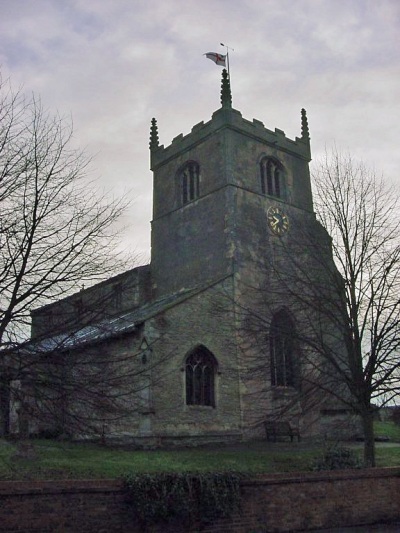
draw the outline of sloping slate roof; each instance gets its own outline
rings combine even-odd
[[[176,305],[182,302],[205,289],[206,287],[192,289],[181,291],[154,302],[145,305],[137,309],[119,316],[105,319],[95,324],[91,324],[73,332],[63,333],[56,336],[47,338],[30,344],[31,350],[50,351],[76,348],[82,346],[131,332],[136,330],[139,325],[163,311]]]

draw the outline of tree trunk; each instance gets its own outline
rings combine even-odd
[[[9,435],[10,429],[10,388],[8,380],[2,379],[0,382],[0,437],[5,437]]]
[[[373,419],[373,412],[368,410],[368,411],[362,414],[362,419],[364,438],[364,467],[375,467],[375,447]]]

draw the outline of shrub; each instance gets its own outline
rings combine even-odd
[[[334,446],[323,453],[322,457],[315,458],[310,469],[314,471],[333,470],[355,468],[362,468],[362,462],[357,454],[352,450],[348,448],[339,446]]]
[[[179,520],[180,522],[191,523],[196,522],[202,524],[210,522],[220,517],[228,517],[240,508],[240,481],[244,475],[237,473],[225,472],[223,473],[164,473],[129,475],[125,477],[125,483],[129,497],[129,502],[132,506],[136,517],[143,523],[148,524],[159,522],[168,522]]]

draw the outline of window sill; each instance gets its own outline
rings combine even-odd
[[[209,405],[191,404],[186,404],[185,407],[192,410],[194,409],[205,410],[215,410],[216,408],[215,406]]]

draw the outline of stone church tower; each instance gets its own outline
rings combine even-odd
[[[309,169],[308,165],[311,158],[308,124],[305,109],[301,113],[301,136],[294,140],[288,139],[282,130],[270,131],[258,120],[249,121],[242,118],[241,113],[233,108],[228,76],[224,70],[221,94],[221,108],[214,113],[210,122],[196,124],[189,135],[176,137],[169,147],[159,146],[157,126],[153,118],[150,144],[152,169],[154,173],[154,190],[151,267],[153,290],[156,297],[200,287],[214,287],[214,295],[209,297],[212,301],[220,298],[217,287],[224,282],[225,304],[218,303],[214,316],[219,324],[224,324],[228,315],[235,339],[229,351],[237,357],[235,378],[239,383],[242,423],[249,428],[257,427],[262,406],[263,417],[293,417],[296,424],[308,419],[307,425],[311,432],[319,431],[311,423],[320,417],[320,413],[304,413],[296,386],[300,383],[301,366],[295,347],[283,349],[279,337],[274,344],[270,336],[271,323],[277,330],[294,329],[299,320],[289,303],[293,277],[287,259],[295,253],[299,258],[304,252],[300,243],[310,244],[305,235],[317,235],[320,254],[330,256],[330,240],[314,216]],[[292,295],[292,307],[297,305]],[[254,318],[261,314],[263,319]]]
[[[156,126],[154,121],[151,138],[151,167],[154,173],[154,190],[152,236],[152,276],[155,292],[159,295],[216,281],[230,275],[240,275],[254,253],[258,255],[268,253],[269,242],[283,237],[290,227],[290,214],[303,212],[312,213],[312,198],[308,164],[310,160],[310,143],[306,115],[302,110],[302,135],[294,141],[287,139],[281,130],[270,131],[258,120],[249,121],[242,118],[242,114],[232,108],[229,81],[225,73],[221,94],[222,108],[213,114],[211,122],[196,124],[189,135],[176,137],[168,147],[159,146]]]
[[[203,442],[258,437],[263,435],[263,421],[288,419],[304,436],[325,433],[335,424],[345,419],[348,414],[314,387],[316,379],[308,379],[309,370],[317,366],[303,356],[310,351],[302,340],[311,336],[316,312],[304,308],[304,296],[322,292],[324,268],[333,268],[329,237],[314,215],[309,171],[310,143],[306,112],[301,111],[301,135],[294,140],[288,139],[282,130],[269,130],[258,120],[249,121],[233,108],[228,74],[223,70],[221,105],[209,122],[196,124],[188,135],[178,135],[167,148],[159,144],[157,122],[152,120],[150,140],[151,167],[154,177],[151,263],[134,269],[63,300],[32,312],[32,338],[49,338],[49,323],[56,324],[57,333],[75,330],[74,339],[63,340],[56,350],[75,354],[74,360],[107,357],[110,367],[123,356],[126,365],[119,386],[124,391],[120,417],[107,421],[103,411],[101,424],[91,423],[103,435],[138,442]],[[101,317],[91,312],[100,298],[108,304]],[[75,315],[78,308],[89,310],[86,318]],[[63,420],[67,419],[68,408],[64,407]],[[71,323],[65,320],[66,315],[75,317]],[[84,404],[77,396],[71,402]],[[96,419],[95,408],[89,417]],[[318,250],[313,258],[311,249]]]

